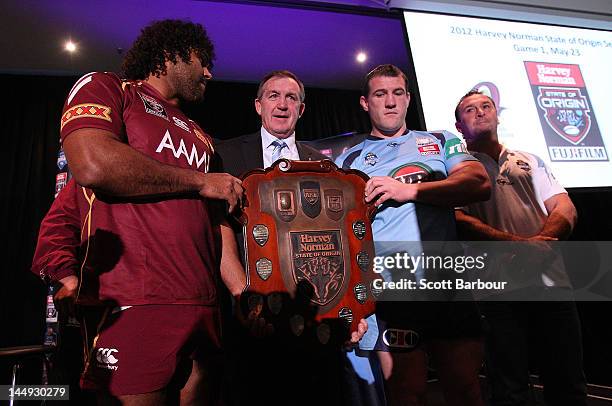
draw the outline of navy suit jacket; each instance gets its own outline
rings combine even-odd
[[[237,177],[250,170],[259,168],[263,168],[263,154],[260,131],[238,137],[232,139],[221,141],[215,146],[217,158],[220,160],[219,171],[228,173]],[[328,158],[315,149],[296,140],[296,144],[300,160],[319,160]]]

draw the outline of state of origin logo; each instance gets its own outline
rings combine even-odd
[[[578,65],[541,62],[525,62],[527,73],[537,107],[549,154],[551,161],[609,161],[608,156],[589,98],[585,83]]]

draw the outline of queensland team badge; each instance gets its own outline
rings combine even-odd
[[[551,161],[609,161],[608,156],[589,98],[585,83],[578,65],[563,64],[540,62],[525,62],[525,65],[538,111],[548,150]]]

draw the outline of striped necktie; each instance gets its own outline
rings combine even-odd
[[[284,148],[288,148],[287,144],[283,141],[279,140],[274,140],[270,145],[274,146],[274,149],[272,153],[272,157],[271,160],[273,164],[274,162],[282,157],[282,152]]]

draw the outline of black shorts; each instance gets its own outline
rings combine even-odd
[[[378,302],[376,313],[379,333],[374,350],[392,352],[405,352],[413,350],[433,339],[480,338],[483,334],[481,316],[476,303],[468,301],[448,302],[431,302],[420,301],[416,302]]]

